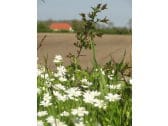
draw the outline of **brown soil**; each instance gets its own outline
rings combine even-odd
[[[53,34],[55,33],[38,33],[37,38],[37,44],[39,45],[41,40],[45,34],[47,36],[43,42],[41,47],[38,50],[38,59],[39,57],[38,63],[44,64],[44,57],[47,57],[48,55],[48,63],[47,63],[50,68],[53,68],[54,66],[53,62],[52,62],[55,55],[58,54],[62,55],[64,59],[64,64],[66,65],[69,63],[69,59],[66,57],[69,52],[74,53],[76,53],[76,49],[73,45],[74,42],[76,41],[75,34],[61,33]],[[126,52],[125,62],[131,64],[131,54],[132,48],[131,50],[132,44],[132,36],[130,35],[103,35],[103,37],[101,38],[97,38],[95,39],[96,45],[96,55],[98,63],[102,65],[103,64],[104,64],[111,59],[111,57],[117,62],[118,62],[123,58],[124,52],[125,50]],[[81,54],[87,56],[84,56],[80,57],[80,62],[82,67],[86,68],[87,67],[91,67],[92,65],[92,54],[90,50],[83,50]]]

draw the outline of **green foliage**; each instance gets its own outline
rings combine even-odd
[[[102,19],[98,18],[97,19],[97,14],[106,9],[107,9],[107,4],[101,5],[103,4],[99,4],[95,7],[91,7],[92,9],[92,11],[91,12],[87,14],[83,13],[80,13],[80,15],[82,18],[82,24],[81,30],[80,28],[78,32],[77,30],[76,39],[77,37],[77,42],[74,43],[74,46],[78,48],[77,53],[77,55],[71,54],[71,53],[67,56],[70,58],[71,58],[72,63],[76,64],[78,63],[78,59],[83,48],[84,49],[90,49],[92,50],[93,58],[93,63],[94,67],[97,67],[98,64],[97,63],[95,53],[95,45],[94,38],[97,37],[101,37],[102,35],[102,33],[97,31],[96,25],[100,22],[105,23],[109,22],[108,21],[108,19],[106,17]]]
[[[114,28],[110,28],[98,29],[98,31],[103,33],[106,34],[119,34],[124,35],[127,34],[125,35],[129,34],[127,35],[132,34],[132,30],[125,27],[112,27]]]
[[[47,24],[43,22],[38,22],[37,25],[37,32],[52,32],[52,30],[50,30]]]
[[[75,32],[78,31],[82,31],[84,22],[83,22],[79,20],[72,20],[72,24],[71,22],[72,26],[72,28]]]

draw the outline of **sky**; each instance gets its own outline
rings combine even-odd
[[[87,13],[91,11],[91,7],[94,6],[95,6],[99,3],[103,3],[103,4],[107,3],[107,5],[108,9],[102,12],[102,13],[98,16],[102,18],[106,16],[115,26],[127,26],[129,21],[132,17],[132,0],[44,0],[45,2],[45,3],[41,0],[37,0],[37,19],[40,20],[46,20],[50,19],[57,20],[62,20],[81,19],[81,18],[78,13]]]

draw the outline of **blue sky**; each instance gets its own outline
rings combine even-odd
[[[91,10],[90,8],[91,6],[95,6],[99,3],[107,3],[108,5],[108,9],[103,12],[99,15],[99,17],[103,17],[106,16],[113,22],[115,26],[126,26],[128,23],[129,19],[131,19],[132,15],[132,0],[45,0],[45,2],[44,4],[41,0],[37,0],[37,14],[38,20],[44,20],[51,19],[56,20],[77,19],[81,19],[79,15],[79,13],[83,12],[86,13],[90,11]]]

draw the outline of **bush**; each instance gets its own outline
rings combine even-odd
[[[38,22],[37,25],[37,32],[52,32],[52,30],[50,30],[47,24],[43,22]]]

